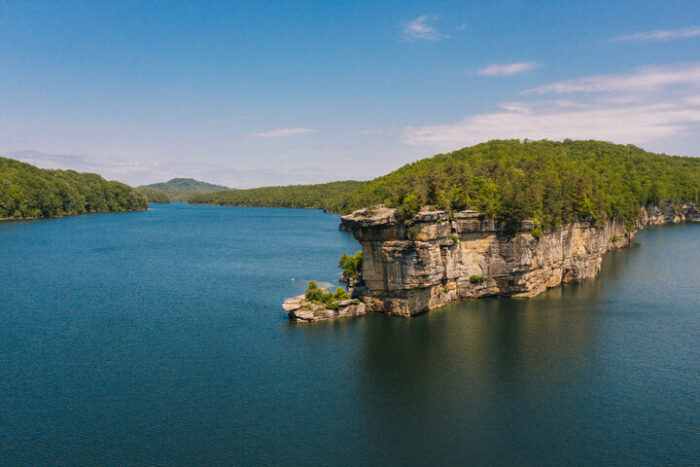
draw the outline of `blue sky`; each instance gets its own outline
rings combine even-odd
[[[700,6],[697,1],[562,1],[360,2],[356,1],[144,2],[37,2],[0,0],[0,154],[46,167],[91,171],[135,185],[163,181],[178,175],[238,187],[374,178],[417,159],[495,138],[592,138],[639,145],[653,151],[700,157]]]

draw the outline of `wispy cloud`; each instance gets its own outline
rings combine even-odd
[[[523,73],[541,67],[537,62],[518,62],[517,63],[505,64],[495,64],[487,66],[479,70],[477,74],[488,76],[508,76]]]
[[[700,36],[700,25],[686,28],[674,30],[657,30],[620,36],[610,40],[614,42],[638,42],[661,41],[666,41],[690,38]]]
[[[264,138],[278,138],[294,136],[304,134],[313,133],[318,130],[311,128],[281,128],[283,129],[268,130],[270,131],[252,133],[253,136]]]
[[[416,18],[405,25],[403,29],[404,38],[412,40],[421,40],[434,41],[446,38],[450,36],[441,33],[432,25],[428,22],[435,20],[435,16],[423,15]]]
[[[670,67],[651,67],[641,68],[629,73],[624,74],[598,75],[554,83],[525,91],[524,94],[540,94],[553,93],[558,94],[580,92],[621,92],[627,94],[638,92],[648,92],[675,85],[685,85],[700,86],[700,64]]]
[[[700,123],[700,64],[692,66],[669,68],[656,67],[643,69],[624,75],[601,75],[544,86],[530,91],[528,95],[586,92],[584,96],[573,94],[574,98],[567,99],[523,101],[503,104],[494,112],[471,115],[452,123],[403,128],[402,141],[414,145],[426,145],[438,150],[448,150],[496,138],[562,139],[566,138],[597,139],[627,143],[644,144],[657,139],[671,136],[695,127]]]
[[[510,138],[550,139],[559,140],[566,138],[585,139],[595,139],[642,144],[657,138],[673,135],[687,128],[688,124],[700,122],[700,106],[683,106],[678,103],[624,106],[593,104],[586,106],[567,106],[560,102],[548,102],[540,105],[522,104],[519,109],[511,108],[498,112],[469,116],[455,123],[449,124],[405,128],[402,140],[409,144],[436,146],[441,149],[452,149],[493,139]]]

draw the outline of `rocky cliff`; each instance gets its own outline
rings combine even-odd
[[[421,211],[409,223],[397,222],[394,209],[375,206],[342,217],[340,229],[352,232],[363,247],[363,263],[361,281],[352,290],[353,297],[360,298],[367,306],[368,310],[407,317],[463,299],[498,295],[502,296],[529,297],[566,282],[582,281],[596,276],[600,269],[603,256],[607,251],[628,245],[635,232],[628,230],[621,219],[609,219],[600,227],[588,222],[568,224],[554,230],[539,232],[532,221],[525,221],[507,230],[474,211],[461,211],[451,216],[445,211]],[[651,206],[642,209],[636,225],[638,229],[650,224],[660,224],[690,221],[700,222],[700,211],[693,205],[678,207],[669,205],[663,208]]]

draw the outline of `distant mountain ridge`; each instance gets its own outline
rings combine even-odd
[[[192,197],[199,194],[210,193],[225,190],[230,190],[230,188],[220,185],[203,182],[190,178],[174,178],[166,182],[157,183],[139,186],[138,189],[148,198],[150,203],[163,203],[171,201],[181,201],[186,202]]]

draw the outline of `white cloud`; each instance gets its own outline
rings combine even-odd
[[[696,26],[674,30],[657,30],[621,36],[611,40],[615,42],[637,42],[660,41],[666,41],[689,38],[700,36],[700,27]]]
[[[497,138],[542,139],[595,139],[626,143],[643,144],[674,135],[698,125],[700,121],[700,100],[697,95],[700,84],[700,65],[678,68],[647,68],[624,75],[600,75],[554,84],[531,90],[528,94],[583,92],[590,93],[575,99],[539,100],[501,104],[498,111],[467,116],[457,122],[451,123],[403,128],[402,141],[409,144],[430,146],[438,150],[448,150]]]
[[[293,136],[310,133],[316,132],[318,130],[311,128],[283,128],[262,132],[252,133],[253,136],[265,138],[277,138]]]
[[[556,101],[539,105],[531,105],[520,110],[508,109],[498,112],[469,116],[456,123],[418,127],[409,127],[404,130],[403,141],[409,144],[432,145],[444,149],[453,149],[493,139],[525,138],[534,139],[549,139],[560,140],[565,138],[582,139],[594,139],[642,144],[657,138],[673,135],[686,128],[688,124],[700,122],[700,106],[684,107],[674,103],[618,107],[594,104],[580,108],[567,109],[560,107]]]
[[[572,80],[559,82],[525,91],[524,94],[532,93],[539,94],[553,93],[557,94],[577,92],[617,92],[628,94],[635,92],[646,92],[655,91],[673,85],[685,85],[700,86],[700,63],[688,66],[676,67],[649,67],[638,69],[631,73],[622,74],[590,76]]]
[[[434,20],[435,17],[426,15],[422,15],[406,24],[403,29],[404,37],[408,39],[434,41],[449,37],[449,36],[442,34],[433,26],[429,24],[429,21]]]
[[[508,76],[523,73],[539,67],[540,65],[534,62],[519,62],[517,63],[499,65],[490,65],[483,68],[478,71],[478,74],[488,76]]]

